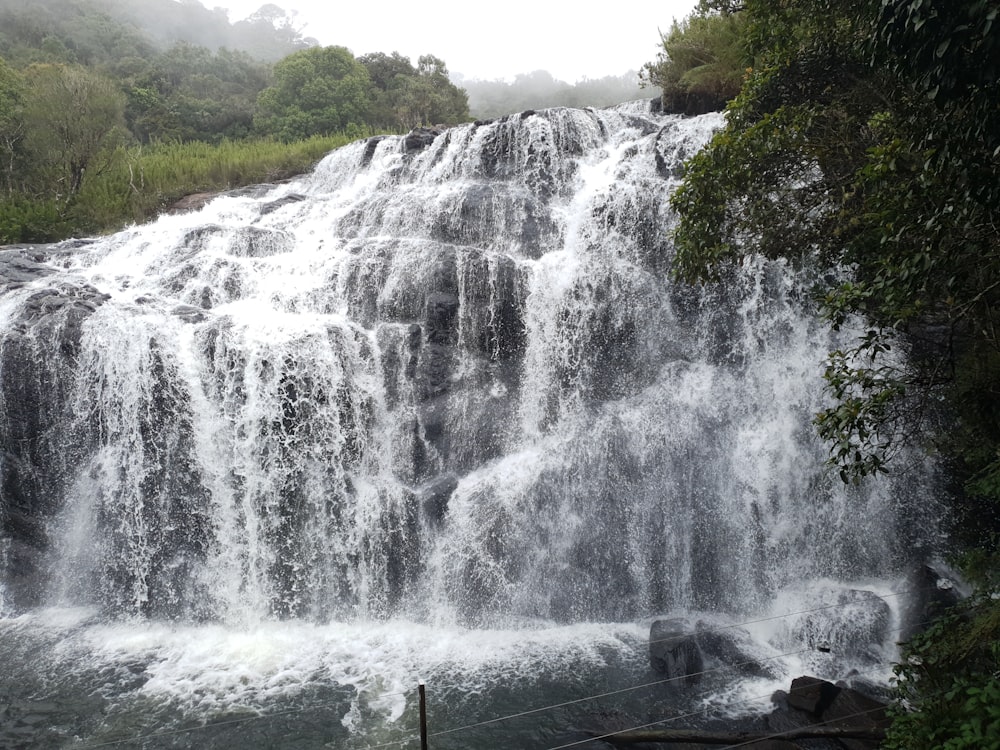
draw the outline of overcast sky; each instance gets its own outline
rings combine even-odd
[[[566,82],[621,74],[655,58],[660,30],[667,31],[673,19],[686,17],[698,0],[631,0],[624,2],[576,2],[545,0],[507,0],[490,5],[481,2],[376,0],[372,2],[332,2],[328,0],[274,0],[274,5],[296,13],[296,22],[306,36],[315,37],[321,44],[347,46],[356,56],[371,52],[399,52],[415,62],[420,54],[431,53],[445,60],[451,73],[460,73],[467,78],[496,79],[541,69]],[[228,8],[231,22],[243,19],[263,5],[266,0],[201,0],[205,6]]]

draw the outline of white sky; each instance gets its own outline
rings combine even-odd
[[[426,3],[385,0],[366,3],[319,0],[271,0],[277,6],[296,13],[295,22],[305,36],[314,37],[323,45],[343,45],[357,56],[372,52],[400,52],[415,64],[419,55],[431,53],[446,61],[449,71],[471,78],[491,80],[542,69],[567,82],[621,74],[655,58],[658,48],[659,30],[667,31],[673,19],[685,17],[696,4],[696,0],[628,0],[619,4],[584,0],[575,2],[544,0],[509,0],[491,5],[481,2],[446,0]],[[201,0],[205,6],[227,8],[231,22],[241,20],[254,12],[268,0]]]

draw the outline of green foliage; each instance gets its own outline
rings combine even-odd
[[[455,124],[469,120],[468,101],[466,93],[450,82],[444,61],[431,55],[420,56],[417,67],[413,67],[409,59],[395,52],[390,55],[375,53],[363,56],[358,61],[367,68],[373,87],[373,101],[369,123],[379,129],[402,132],[416,126],[428,124]]]
[[[57,241],[70,236],[75,232],[72,223],[65,216],[65,207],[62,202],[50,199],[34,199],[12,193],[0,200],[0,244],[37,243]]]
[[[447,68],[443,60],[432,55],[423,55],[418,58],[418,63],[415,76],[405,79],[397,89],[388,93],[396,100],[397,125],[404,129],[425,125],[446,124],[454,124],[468,120],[468,103],[466,94],[449,81]]]
[[[978,596],[962,604],[957,610],[938,619],[927,631],[912,638],[906,645],[901,662],[895,667],[898,701],[885,745],[888,750],[986,750],[1000,748],[1000,600],[986,596]]]
[[[207,48],[178,43],[166,51],[147,60],[129,59],[120,61],[116,67],[122,76],[127,99],[126,118],[130,131],[142,144],[157,140],[199,140],[216,143],[222,140],[245,137],[250,133],[258,94],[270,82],[270,68],[242,53],[223,49],[213,54]]]
[[[344,47],[309,48],[285,58],[274,67],[275,84],[259,94],[254,122],[257,129],[286,140],[336,132],[372,132],[388,130],[404,131],[416,126],[434,124],[455,124],[468,119],[468,106],[466,94],[450,82],[444,61],[431,55],[420,56],[416,67],[398,53],[369,55],[358,60]]]
[[[427,122],[450,124],[468,119],[466,94],[449,82],[444,62],[432,56],[421,57],[416,68],[400,56],[368,56],[376,78],[345,48],[309,48],[287,12],[266,3],[249,19],[230,25],[224,9],[207,10],[196,2],[112,0],[0,0],[0,242],[40,242],[119,228],[128,221],[143,221],[180,196],[265,181],[305,171],[328,150],[357,137]],[[271,59],[283,58],[275,67],[234,49],[243,46]]]
[[[932,99],[954,99],[967,93],[994,86],[1000,78],[1000,36],[995,27],[999,21],[1000,7],[987,0],[945,3],[928,0],[885,0],[877,24],[878,43],[876,47],[878,58],[903,77],[910,78],[915,87]]]
[[[656,61],[645,65],[640,74],[643,84],[661,87],[663,107],[669,111],[693,114],[722,109],[739,91],[749,62],[744,47],[744,15],[729,13],[706,15],[695,13],[681,22],[674,22],[669,32],[661,37],[662,51]]]
[[[130,223],[149,219],[180,198],[191,193],[219,191],[239,186],[283,179],[307,171],[328,152],[350,141],[344,134],[325,138],[317,137],[290,144],[266,140],[248,141],[225,141],[217,145],[200,142],[159,144],[152,146],[128,148],[120,145],[109,160],[110,168],[84,183],[79,193],[68,203],[45,198],[32,198],[16,195],[0,202],[0,244],[56,241],[70,236],[118,230]]]
[[[113,69],[118,61],[130,58],[150,59],[179,40],[214,52],[222,49],[241,50],[259,60],[274,61],[316,42],[302,36],[288,14],[270,3],[248,19],[231,24],[224,9],[209,9],[200,3],[171,0],[34,0],[0,0],[0,54],[19,67],[36,62],[69,63]]]
[[[25,146],[36,174],[36,184],[41,178],[46,184],[58,186],[57,195],[67,200],[80,190],[85,176],[91,171],[104,169],[114,145],[122,139],[124,128],[124,96],[113,81],[81,67],[56,65],[32,65],[25,71],[26,93],[23,114],[25,133]]]
[[[351,125],[358,126],[365,122],[371,108],[371,82],[366,68],[356,60],[350,51],[344,47],[333,46],[307,49],[290,55],[277,63],[274,70],[274,85],[263,90],[258,97],[254,125],[259,132],[270,133],[285,141],[292,141],[316,135],[326,135],[343,131]]]

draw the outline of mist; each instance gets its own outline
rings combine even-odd
[[[658,91],[640,87],[638,73],[632,70],[617,76],[611,75],[594,79],[583,79],[571,84],[556,78],[546,70],[535,71],[516,75],[513,81],[497,80],[468,79],[459,74],[451,74],[452,82],[467,91],[470,113],[476,119],[489,119],[520,111],[560,106],[575,107],[604,107],[627,101],[658,96]]]

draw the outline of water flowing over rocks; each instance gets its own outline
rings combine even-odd
[[[714,288],[684,289],[671,281],[670,198],[684,162],[721,122],[719,114],[689,119],[654,113],[644,101],[608,110],[542,110],[464,126],[361,141],[331,153],[308,177],[232,193],[107,238],[0,250],[0,648],[29,639],[21,627],[43,608],[97,618],[51,636],[88,666],[142,657],[144,681],[110,680],[131,696],[160,691],[173,709],[261,697],[295,685],[334,684],[344,733],[375,716],[397,721],[396,698],[433,652],[429,672],[479,678],[494,667],[482,645],[446,655],[435,652],[442,633],[513,639],[503,657],[565,674],[562,664],[615,666],[632,677],[658,659],[667,675],[724,667],[735,682],[788,676],[782,645],[819,653],[804,665],[822,677],[882,660],[894,637],[902,572],[932,552],[937,539],[934,465],[868,485],[845,487],[823,467],[827,454],[810,423],[824,403],[821,362],[854,333],[829,331],[808,306],[808,278],[780,264],[750,259]],[[204,636],[239,664],[292,634],[313,645],[324,632],[322,666],[292,673],[268,659],[251,677],[191,652]],[[684,622],[685,652],[649,653],[637,622]],[[146,648],[115,630],[119,622],[157,643]],[[255,627],[269,634],[248,651],[239,645]],[[583,640],[545,635],[552,628],[583,629]],[[382,653],[406,639],[416,643],[405,658]],[[774,616],[773,626],[721,627]]]

